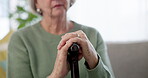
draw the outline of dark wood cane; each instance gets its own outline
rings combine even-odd
[[[69,47],[68,52],[68,60],[70,64],[71,74],[71,78],[79,78],[79,71],[78,58],[79,48],[80,48],[78,44],[76,43],[74,43]]]

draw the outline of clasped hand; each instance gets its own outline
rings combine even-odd
[[[54,68],[51,75],[49,75],[55,78],[64,78],[66,76],[70,69],[69,66],[67,59],[68,48],[74,43],[72,42],[77,42],[80,46],[80,48],[78,58],[80,60],[81,60],[83,56],[84,58],[88,64],[90,69],[96,68],[95,67],[97,64],[99,60],[99,57],[98,59],[96,51],[91,43],[84,32],[81,30],[78,31],[70,33],[68,33],[62,36],[61,38],[62,38],[58,46],[57,47],[58,51],[55,63]]]

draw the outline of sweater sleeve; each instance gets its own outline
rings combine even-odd
[[[13,34],[10,40],[8,48],[8,71],[7,78],[33,78],[31,71],[29,60],[29,55],[28,57],[27,48],[26,50],[25,45],[22,38],[19,36],[19,32],[17,32]]]
[[[89,69],[91,70],[87,69],[88,75],[87,77],[90,78],[115,78],[112,70],[109,58],[106,47],[102,38],[98,32],[97,35],[97,43],[96,50],[98,54],[99,61],[97,65],[94,69]]]

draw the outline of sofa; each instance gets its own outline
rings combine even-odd
[[[125,43],[123,42],[121,43],[107,42],[108,52],[112,66],[114,73],[116,78],[148,78],[148,41],[142,41],[138,42],[125,42]]]

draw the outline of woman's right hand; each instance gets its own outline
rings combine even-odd
[[[68,73],[70,69],[69,64],[67,60],[67,58],[68,48],[72,45],[68,43],[67,43],[59,50],[58,51],[55,63],[54,68],[51,74],[48,78],[64,78]]]

